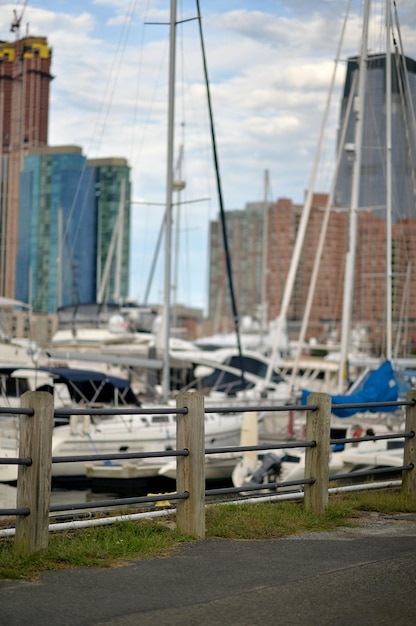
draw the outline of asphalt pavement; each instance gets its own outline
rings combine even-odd
[[[282,539],[245,541],[210,539],[181,545],[166,557],[136,560],[108,569],[69,569],[45,574],[30,582],[0,581],[0,624],[6,626],[170,626],[213,625],[264,626],[268,625],[349,626],[413,626],[416,622],[416,611],[413,603],[416,584],[416,514],[381,515],[368,513],[363,517],[358,527],[339,529],[333,532],[302,534]]]

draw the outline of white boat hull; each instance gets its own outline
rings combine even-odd
[[[54,428],[52,444],[52,457],[58,457],[96,455],[109,455],[123,453],[142,453],[161,452],[176,449],[176,424],[174,415],[125,415],[103,420],[95,424],[84,418],[72,419],[71,425]],[[205,419],[205,447],[219,447],[239,444],[242,419],[240,414],[223,415],[217,414],[206,414]],[[53,479],[87,478],[86,465],[87,461],[68,461],[61,463],[56,461],[52,466],[52,475]],[[171,456],[141,459],[133,462],[147,475],[157,476],[161,467],[171,460]],[[15,482],[17,478],[17,465],[0,465],[0,482]],[[18,443],[16,438],[9,442],[8,449],[3,444],[0,450],[0,457],[17,458]]]
[[[205,480],[223,480],[230,479],[234,468],[242,454],[239,453],[224,453],[220,454],[205,455]],[[159,475],[167,477],[173,480],[176,480],[176,460],[166,463],[159,471]]]

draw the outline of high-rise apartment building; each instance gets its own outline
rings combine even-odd
[[[50,73],[52,57],[52,52],[48,45],[47,37],[26,37],[20,40],[12,42],[0,42],[0,79],[1,111],[0,124],[2,135],[2,153],[7,154],[16,149],[23,149],[33,146],[41,146],[46,145],[48,140],[49,94],[50,82],[53,78]]]
[[[390,117],[391,123],[392,209],[392,220],[416,217],[414,181],[412,174],[416,167],[416,139],[412,124],[412,117],[416,108],[416,61],[408,57],[399,57],[400,68],[398,69],[396,56],[391,56],[391,98],[392,104]],[[364,100],[363,135],[361,150],[361,162],[359,208],[371,210],[374,214],[385,218],[386,214],[386,80],[386,54],[375,54],[369,56],[367,63],[366,84]],[[338,206],[350,206],[354,157],[357,148],[354,143],[355,139],[355,111],[352,105],[347,123],[345,140],[333,203]],[[348,109],[349,98],[357,96],[358,57],[352,57],[348,61],[340,114],[340,129],[342,128]]]
[[[259,251],[264,215],[258,204],[258,210],[226,212],[227,228],[232,234],[229,240],[233,274],[236,270],[235,290],[239,315],[258,316],[261,290],[261,272],[266,271],[266,300],[268,319],[272,320],[279,315],[285,286],[302,215],[303,206],[287,198],[282,198],[268,207],[267,260],[265,271],[262,265],[262,256]],[[361,210],[358,215],[356,264],[355,262],[352,324],[374,354],[379,355],[385,352],[386,330],[386,219],[369,210]],[[345,264],[349,234],[349,211],[343,208],[331,207],[324,246],[305,339],[314,338],[323,343],[329,339],[340,340],[343,308]],[[394,222],[392,232],[393,260],[393,312],[394,336],[401,354],[410,353],[416,345],[416,282],[411,268],[416,266],[416,217]],[[289,336],[293,339],[297,339],[304,316],[305,308],[328,198],[327,194],[314,194],[303,247],[287,316]],[[233,325],[221,230],[219,220],[210,224],[210,268],[209,283],[210,295],[209,308],[211,320],[217,319],[217,328],[232,331]],[[253,294],[252,299],[246,297],[248,293]]]
[[[231,256],[233,283],[239,310],[246,315],[256,315],[262,299],[262,256],[264,204],[260,203],[252,203],[247,205],[245,211],[237,210],[226,212],[227,235]],[[209,317],[220,319],[227,327],[227,322],[230,318],[231,306],[231,299],[229,281],[225,268],[224,244],[221,224],[219,220],[210,222],[210,236]]]
[[[80,148],[76,146],[31,148],[24,160],[24,167],[21,177],[21,192],[18,247],[15,297],[32,305],[36,311],[55,312],[60,305],[93,300],[95,284],[95,246],[96,217],[94,207],[94,186],[87,170],[87,161]]]
[[[248,203],[245,210],[226,211],[226,218],[228,242],[230,251],[234,287],[239,315],[259,318],[267,308],[267,317],[274,320],[279,314],[286,280],[297,235],[303,206],[283,197],[276,202],[267,204],[267,234],[263,232],[265,213],[265,203]],[[342,308],[342,296],[334,302],[333,295],[339,287],[339,275],[346,244],[345,211],[336,210],[331,217],[329,227],[330,243],[325,253],[328,268],[324,283],[319,285],[319,294],[313,316],[319,318],[324,316],[326,320],[339,319]],[[217,321],[217,327],[232,330],[231,302],[228,278],[226,272],[224,246],[221,224],[218,220],[210,223],[209,316]],[[322,218],[327,201],[327,194],[314,194],[307,234],[307,242],[304,246],[288,316],[292,328],[296,328],[303,315]],[[266,274],[265,289],[263,294],[263,278]],[[268,254],[263,255],[265,245]],[[316,313],[319,305],[320,313]]]
[[[88,159],[88,166],[95,190],[95,207],[97,228],[96,237],[96,290],[95,299],[99,302],[105,301],[118,302],[125,300],[128,296],[129,282],[130,232],[130,206],[131,194],[130,171],[127,161],[123,158]]]
[[[50,73],[52,54],[45,37],[28,37],[11,42],[0,42],[0,132],[1,136],[0,195],[0,295],[14,298],[15,284],[16,258],[18,240],[19,206],[19,185],[24,155],[30,147],[46,146],[48,139],[49,89],[52,77]]]
[[[323,340],[323,335],[331,332],[338,326],[342,313],[342,281],[346,248],[347,222],[345,211],[336,210],[331,212],[328,224],[326,241],[320,266],[319,280],[315,290],[308,330],[308,338],[313,337]],[[299,229],[303,206],[286,199],[280,199],[269,209],[268,249],[268,268],[267,295],[269,318],[272,319],[279,315],[284,294],[284,290]],[[323,220],[328,200],[327,194],[315,193],[312,199],[310,215],[288,312],[288,324],[294,339],[303,319]]]
[[[100,292],[102,301],[106,300],[114,301],[117,292],[120,301],[128,296],[130,210],[129,168],[125,159],[99,159],[88,161],[78,146],[31,148],[24,160],[24,167],[21,178],[21,193],[16,288],[14,297],[31,304],[35,310],[51,313],[61,306],[92,303],[97,301]]]

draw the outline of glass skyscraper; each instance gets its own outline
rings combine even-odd
[[[105,159],[88,159],[88,168],[94,187],[96,214],[96,299],[108,302],[125,300],[128,296],[129,278],[130,205],[131,189],[129,176],[130,170],[126,160],[122,158],[109,158]],[[124,203],[122,206],[122,196],[124,192]]]
[[[392,167],[392,218],[393,222],[406,218],[416,218],[415,201],[412,180],[412,171],[416,166],[416,146],[414,133],[409,130],[412,126],[412,113],[416,108],[416,62],[408,57],[398,57],[399,64],[393,54],[391,59],[392,75],[391,147]],[[375,54],[368,57],[365,99],[359,205],[359,209],[371,209],[374,215],[385,218],[386,204],[386,54]],[[354,143],[355,123],[354,102],[347,123],[346,136],[334,198],[334,205],[349,207],[351,202],[352,177],[355,147]],[[341,103],[340,130],[343,126],[350,96],[356,97],[358,79],[354,81],[358,71],[358,57],[352,57],[348,61],[343,97]],[[408,81],[404,76],[404,66],[406,67]]]
[[[108,261],[107,286],[103,293],[111,301],[117,284],[119,299],[126,298],[128,289],[129,234],[130,224],[129,214],[130,200],[129,169],[124,159],[102,159],[88,161],[78,146],[32,148],[25,159],[21,180],[18,247],[15,298],[32,304],[34,310],[52,313],[62,306],[96,302],[99,289],[102,284],[103,274],[111,248],[116,251],[113,259]],[[121,182],[126,179],[122,243],[118,246],[110,244],[120,208]],[[121,256],[121,261],[117,264],[117,250]],[[116,270],[122,278],[116,280]]]

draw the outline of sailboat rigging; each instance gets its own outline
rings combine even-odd
[[[162,383],[162,392],[164,401],[168,401],[170,382],[169,338],[170,334],[171,264],[172,215],[173,179],[174,135],[175,78],[176,46],[176,31],[177,23],[176,19],[177,5],[176,0],[171,0],[170,5],[169,70],[168,109],[167,150],[166,195],[165,251],[164,300],[164,313],[163,317],[164,329],[164,363]]]
[[[393,290],[394,284],[393,251],[393,181],[392,154],[393,150],[392,117],[393,113],[392,98],[394,90],[398,92],[405,126],[405,142],[407,146],[408,166],[414,177],[414,165],[412,161],[406,118],[406,108],[414,113],[407,73],[407,63],[403,50],[398,51],[391,16],[391,1],[387,0],[386,4],[385,27],[386,42],[385,65],[385,141],[384,145],[385,163],[384,171],[385,177],[385,270],[384,281],[385,339],[383,354],[388,362],[392,360],[393,342]],[[359,82],[357,95],[359,107],[356,120],[356,135],[354,143],[354,154],[350,222],[350,255],[347,259],[346,274],[344,285],[344,299],[347,303],[343,316],[343,331],[341,347],[341,365],[347,364],[347,352],[350,339],[352,314],[352,297],[354,289],[354,264],[357,235],[357,216],[360,205],[360,184],[362,180],[365,163],[361,159],[363,139],[365,96],[368,66],[371,61],[374,65],[374,59],[369,60],[367,53],[368,24],[371,2],[366,0],[363,21],[362,48],[358,64],[358,78]],[[341,393],[346,382],[342,379],[343,368],[340,368],[339,387]],[[391,50],[392,40],[395,44],[395,54],[393,57]],[[396,11],[396,26],[401,39]],[[396,62],[395,67],[391,64],[394,57]],[[393,86],[393,75],[396,79]]]
[[[403,48],[398,49],[397,41],[402,41],[396,14],[396,35],[391,24],[391,2],[386,3],[386,54],[367,54],[371,4],[369,0],[365,4],[361,39],[360,54],[348,60],[348,71],[341,114],[342,127],[338,134],[338,152],[334,177],[322,222],[322,226],[297,350],[297,362],[305,345],[306,331],[317,281],[327,223],[333,207],[339,212],[346,212],[344,207],[348,206],[349,228],[347,252],[344,270],[344,294],[341,321],[342,325],[341,352],[338,362],[338,394],[346,392],[345,374],[353,337],[352,316],[360,297],[358,291],[359,283],[355,279],[357,259],[363,264],[363,271],[370,273],[376,259],[357,258],[356,250],[359,244],[357,233],[359,224],[363,224],[359,233],[360,238],[364,227],[366,233],[374,235],[374,222],[378,229],[377,234],[380,239],[382,233],[385,253],[381,273],[379,259],[375,269],[384,293],[382,325],[386,330],[379,357],[391,362],[393,342],[393,316],[394,294],[398,295],[400,272],[406,277],[403,290],[407,289],[409,265],[407,258],[406,273],[399,268],[397,246],[394,259],[392,249],[393,235],[398,239],[406,221],[392,233],[393,193],[393,177],[392,154],[400,145],[407,146],[407,160],[405,166],[400,160],[401,168],[409,168],[414,178],[414,146],[406,122],[406,116],[414,115],[414,88],[409,86],[408,67],[414,72],[413,61],[404,56]],[[363,153],[363,135],[370,123],[375,123],[369,112],[370,102],[366,103],[366,89],[378,80],[376,94],[378,99],[381,84],[385,99],[377,100],[377,122],[381,137],[385,138],[381,150],[384,156],[380,163],[373,158],[375,151],[367,138],[364,147],[368,151]],[[280,313],[282,318],[286,317],[305,236],[305,224],[309,217],[309,205],[306,199],[292,260],[287,279]],[[385,174],[385,205],[369,196],[370,202],[366,201],[365,190],[362,184],[365,173],[370,171],[372,185],[376,184],[377,192],[382,188],[380,182],[375,183],[375,171]],[[350,199],[345,199],[344,189],[341,203],[338,188],[333,189],[339,175],[340,159],[342,159],[344,179],[351,174]],[[397,116],[400,110],[403,114],[403,140],[398,139]],[[394,102],[395,133],[392,132],[392,95],[396,98]],[[385,224],[380,221],[380,211],[385,208]],[[398,158],[394,157],[394,175],[397,176]],[[291,372],[293,389],[297,363]],[[374,296],[367,287],[364,298]],[[395,46],[395,55],[391,54],[391,39]],[[402,297],[401,316],[404,310],[404,293]],[[380,126],[385,114],[385,127]],[[373,249],[377,241],[370,239]],[[396,66],[392,67],[392,60],[396,59]],[[321,136],[317,147],[319,155]],[[410,204],[412,218],[414,205]],[[279,339],[275,335],[275,347]],[[372,75],[366,74],[369,67]],[[385,76],[384,82],[379,78]]]
[[[356,254],[357,216],[359,205],[362,153],[362,145],[364,121],[365,92],[367,69],[367,58],[368,36],[370,1],[365,2],[360,55],[358,61],[358,84],[357,105],[354,109],[355,117],[355,133],[353,155],[353,171],[349,228],[349,245],[346,257],[344,280],[344,288],[341,342],[339,377],[339,393],[344,392],[344,369],[347,359],[351,331],[352,301],[354,281],[354,270]]]
[[[261,317],[260,328],[260,348],[264,350],[264,340],[267,329],[268,317],[267,292],[267,283],[268,275],[267,266],[268,244],[267,238],[268,238],[269,223],[268,216],[268,202],[269,180],[269,171],[265,169],[264,176],[264,195],[263,218],[262,247],[262,279],[261,292],[260,313]]]
[[[222,190],[219,168],[219,164],[216,146],[215,132],[212,107],[208,73],[202,27],[202,18],[200,8],[199,0],[196,0],[197,11],[203,63],[209,113],[209,117],[214,161],[221,220],[227,273],[229,284],[234,326],[236,336],[238,352],[242,368],[241,371],[242,384],[244,388],[244,370],[239,325],[239,319],[233,282],[230,251],[229,250]]]
[[[283,293],[283,298],[277,323],[272,350],[265,383],[265,388],[270,382],[274,368],[283,331],[283,326],[286,320],[289,308],[290,301],[293,293],[296,275],[298,269],[312,205],[313,195],[323,143],[325,128],[328,120],[332,95],[334,88],[337,68],[339,61],[342,43],[344,35],[351,2],[351,0],[349,0],[344,20],[336,57],[336,61],[333,72],[327,101],[323,118],[321,125],[317,149],[309,182],[307,195],[305,200],[298,232]]]
[[[169,396],[170,380],[170,359],[169,352],[171,297],[171,259],[172,237],[172,215],[174,184],[174,150],[175,88],[176,50],[177,7],[176,0],[170,0],[169,66],[168,113],[166,186],[165,242],[164,287],[163,322],[164,364],[162,378],[162,397],[166,402]],[[205,50],[202,28],[202,18],[198,0],[196,1],[199,29],[203,64],[208,106],[217,188],[222,224],[225,253],[226,265],[230,291],[234,324],[241,363],[243,363],[239,327],[239,320],[233,284],[230,252],[228,246],[223,199],[216,143],[211,99]],[[242,370],[242,377],[244,380],[244,370]]]

